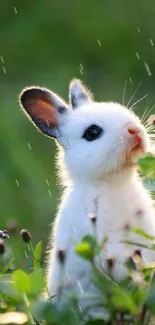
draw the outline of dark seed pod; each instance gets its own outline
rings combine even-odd
[[[137,270],[136,264],[135,263],[133,257],[129,257],[126,262],[127,263],[125,263],[127,267],[131,270]]]
[[[65,262],[66,255],[65,250],[61,249],[59,249],[57,253],[58,258],[61,264],[64,264]]]
[[[107,265],[110,271],[111,270],[115,267],[114,266],[116,261],[115,259],[111,257],[112,258],[107,258],[106,261]]]
[[[141,266],[142,262],[142,257],[141,250],[138,249],[133,252],[133,257],[132,255],[133,260],[137,267]]]
[[[136,211],[136,216],[140,218],[143,217],[144,213],[145,212],[141,209],[140,209]]]
[[[5,251],[5,247],[4,240],[0,238],[0,255],[3,255]]]
[[[134,251],[133,256],[137,255],[141,258],[142,257],[141,250],[138,249]]]
[[[21,236],[24,242],[29,243],[32,237],[30,233],[27,229],[22,229],[20,233]]]
[[[93,224],[96,224],[96,221],[97,219],[95,214],[91,213],[89,216],[90,219]]]
[[[126,223],[123,228],[124,228],[125,231],[129,231],[131,227],[129,223]]]

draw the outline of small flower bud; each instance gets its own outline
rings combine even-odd
[[[95,214],[93,213],[92,212],[89,216],[90,219],[93,224],[96,224],[96,219],[97,219]]]
[[[9,238],[9,236],[7,230],[2,230],[4,231],[0,230],[0,238]]]
[[[24,242],[29,243],[32,237],[30,233],[27,229],[22,229],[20,233],[21,236]]]
[[[138,209],[136,212],[136,216],[140,218],[141,217],[143,217],[144,213],[145,212],[141,209]]]
[[[134,263],[135,263],[137,267],[141,265],[142,261],[142,256],[141,251],[137,249],[137,251],[136,249],[133,253],[133,258],[132,256]]]
[[[0,255],[3,255],[5,251],[5,249],[4,240],[0,238]]]
[[[65,251],[66,250],[60,249],[59,249],[57,253],[58,258],[61,264],[64,264],[66,256]]]
[[[133,256],[137,255],[141,258],[142,257],[141,250],[138,249],[134,251]]]
[[[114,268],[115,262],[116,262],[114,258],[111,257],[106,259],[107,265],[109,269],[110,270]]]
[[[129,257],[126,262],[126,266],[131,270],[137,270],[136,264],[135,263],[133,257]]]
[[[126,223],[123,228],[124,228],[125,231],[129,231],[131,227],[129,223]]]

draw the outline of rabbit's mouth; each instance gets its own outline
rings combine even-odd
[[[133,157],[135,154],[135,156],[140,153],[141,154],[145,153],[147,150],[147,148],[143,145],[139,143],[137,144],[131,149],[130,153]]]
[[[150,146],[148,137],[144,134],[143,130],[140,130],[140,132],[134,132],[136,133],[132,134],[132,138],[130,138],[130,145],[129,143],[130,148],[129,153],[131,156],[135,156],[141,154],[143,154],[149,151],[149,148]]]
[[[131,166],[136,164],[135,163],[137,158],[143,155],[149,151],[149,146],[147,142],[143,137],[139,137],[134,143],[130,144],[130,149],[127,150],[126,154],[125,165]]]
[[[149,140],[146,134],[145,135],[145,130],[141,127],[134,124],[128,124],[127,127],[126,139],[127,143],[127,148],[126,146],[127,152],[127,159],[132,162],[132,158],[137,158],[137,156],[142,155],[147,152],[148,152],[149,148]]]
[[[136,140],[135,144],[133,146],[130,151],[131,156],[136,156],[140,154],[141,155],[147,153],[149,150],[149,142],[148,144],[147,138],[146,140],[143,136],[139,136]]]

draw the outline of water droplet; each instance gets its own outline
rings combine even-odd
[[[16,183],[19,188],[19,182],[16,178]]]
[[[6,75],[6,70],[4,66],[3,65],[3,70]]]
[[[69,139],[69,143],[72,147],[72,142],[70,138]]]
[[[52,197],[51,191],[49,190],[48,189],[49,196]]]
[[[24,253],[26,258],[28,259],[28,256],[26,250]]]
[[[82,314],[83,312],[81,305],[79,303],[79,309]]]
[[[75,234],[76,232],[75,228],[76,227],[72,226],[73,233]]]
[[[149,66],[147,62],[145,60],[144,65],[145,66],[148,76],[152,76],[152,74]]]
[[[14,9],[15,14],[19,13],[18,12],[16,7],[15,6],[13,7]]]
[[[82,63],[80,63],[80,66],[81,70],[85,71],[84,70]]]
[[[140,59],[139,53],[137,51],[136,53],[137,59]]]
[[[101,42],[98,38],[97,41],[100,47],[102,46]]]
[[[70,280],[70,277],[68,273],[66,271],[66,275],[69,280]]]
[[[4,64],[4,60],[2,56],[0,56],[0,58],[3,64]]]
[[[29,142],[28,141],[28,146],[31,151],[32,149],[32,148]]]
[[[138,34],[139,33],[141,32],[139,27],[137,27]]]
[[[83,75],[83,71],[80,67],[79,70],[81,74],[82,75]]]
[[[77,281],[77,283],[81,293],[82,295],[84,292],[84,291],[80,282],[81,281]]]
[[[154,43],[152,39],[151,38],[149,39],[151,46],[154,46]]]
[[[48,187],[50,186],[48,185],[50,185],[48,180],[47,179],[45,180]]]

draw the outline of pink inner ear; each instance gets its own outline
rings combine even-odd
[[[45,123],[47,123],[47,125],[50,125],[54,127],[57,127],[58,125],[56,117],[56,109],[52,104],[50,100],[47,100],[49,101],[43,99],[29,98],[28,103],[27,102],[29,109],[29,114],[36,119],[38,119]]]

